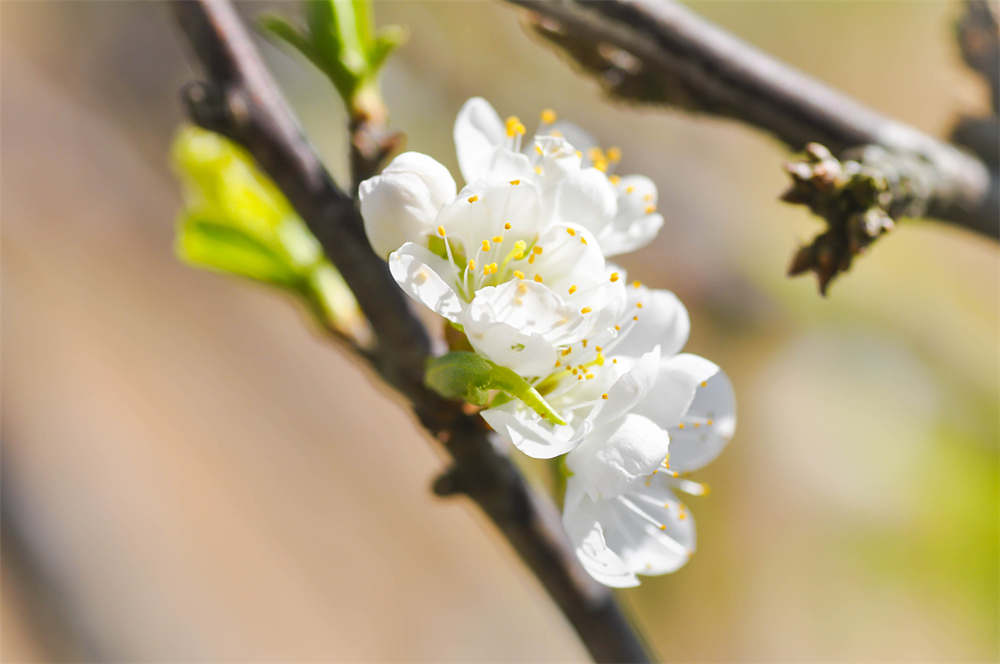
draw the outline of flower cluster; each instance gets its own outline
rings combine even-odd
[[[590,575],[610,586],[638,585],[638,576],[672,572],[685,563],[695,548],[694,521],[674,491],[703,495],[706,486],[681,477],[714,459],[732,436],[735,424],[735,402],[730,382],[714,363],[681,351],[689,332],[688,313],[674,294],[632,281],[606,257],[637,249],[651,241],[662,225],[655,185],[646,176],[613,174],[622,154],[616,148],[600,149],[580,129],[558,122],[554,111],[543,111],[538,129],[530,139],[518,117],[502,120],[485,100],[474,97],[461,108],[454,130],[459,165],[466,184],[460,192],[447,169],[429,156],[412,152],[399,155],[380,175],[361,183],[360,196],[366,231],[374,250],[387,259],[392,275],[406,293],[445,318],[465,336],[471,349],[494,365],[518,374],[532,395],[497,393],[480,414],[504,440],[531,457],[550,459],[563,455],[568,475],[562,520],[581,562]]]

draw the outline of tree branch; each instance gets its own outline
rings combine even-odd
[[[890,164],[892,172],[880,175],[902,183],[907,193],[905,206],[891,200],[891,190],[882,211],[894,207],[925,214],[996,239],[1000,210],[997,175],[977,158],[902,123],[882,115],[777,60],[720,29],[679,4],[666,0],[605,0],[597,3],[580,0],[507,0],[531,10],[529,25],[599,80],[610,95],[628,101],[671,105],[736,119],[769,132],[798,152],[811,143],[822,143],[837,155],[879,146],[879,166]],[[837,239],[838,252],[869,244],[877,235],[862,243],[850,242],[848,214],[826,219]],[[916,198],[909,183],[920,183]],[[854,254],[846,253],[846,264]]]
[[[376,335],[377,345],[368,358],[375,370],[409,402],[423,426],[443,445],[454,461],[452,468],[434,484],[438,495],[465,493],[487,514],[552,597],[577,632],[589,652],[597,661],[649,661],[644,646],[607,589],[593,582],[580,567],[568,545],[553,503],[531,489],[508,457],[498,451],[480,417],[464,413],[461,404],[443,399],[423,385],[424,364],[430,355],[431,341],[382,262],[369,248],[355,202],[333,182],[305,137],[231,4],[225,0],[173,2],[174,13],[205,72],[209,82],[189,84],[182,92],[191,119],[203,127],[223,134],[247,148],[264,171],[270,175],[308,225],[355,294]]]

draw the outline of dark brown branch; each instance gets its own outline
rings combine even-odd
[[[205,128],[222,133],[246,147],[264,171],[272,177],[314,233],[355,294],[376,335],[377,346],[368,358],[375,370],[409,402],[424,427],[445,447],[455,464],[434,486],[438,494],[465,493],[486,513],[550,594],[596,661],[648,661],[643,645],[608,591],[586,576],[567,544],[553,503],[531,489],[513,463],[496,449],[480,417],[463,413],[461,404],[444,400],[423,386],[424,363],[430,354],[430,339],[388,273],[385,265],[369,248],[358,211],[351,197],[337,187],[308,143],[231,4],[224,0],[173,3],[174,12],[209,81],[189,85],[183,91],[190,118]]]
[[[906,125],[882,115],[777,60],[702,19],[684,6],[668,0],[507,0],[529,9],[528,24],[600,81],[609,94],[622,100],[668,105],[732,118],[770,132],[797,152],[810,143],[823,143],[835,156],[876,146],[888,157],[880,162],[892,165],[892,172],[883,174],[889,180],[921,183],[919,200],[908,195],[904,206],[889,200],[885,206],[914,210],[996,239],[1000,218],[997,175],[980,159]],[[840,251],[856,245],[845,235],[846,219],[827,219]],[[849,265],[853,253],[835,256],[837,265]]]

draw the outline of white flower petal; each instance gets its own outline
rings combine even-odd
[[[484,410],[480,412],[484,420],[505,440],[530,457],[541,459],[549,459],[564,454],[574,448],[579,441],[578,430],[569,424],[565,425],[557,425],[541,419],[536,413],[519,402],[513,401],[501,406]]]
[[[457,322],[463,309],[463,303],[461,298],[451,285],[455,283],[458,272],[454,265],[434,254],[427,248],[409,241],[389,256],[389,266],[392,276],[406,293],[440,315],[453,322]]]
[[[613,345],[614,353],[618,355],[635,356],[659,343],[663,357],[670,357],[680,352],[687,341],[690,329],[690,320],[687,310],[675,294],[667,290],[628,287],[629,313],[638,317],[636,321],[625,321],[627,331],[623,339]]]
[[[692,354],[681,354],[670,358],[666,358],[661,361],[660,370],[654,386],[635,407],[635,412],[644,415],[666,429],[678,426],[691,405],[700,383],[706,381],[720,370],[718,366],[708,360]]]
[[[699,469],[713,460],[720,454],[734,434],[736,419],[736,406],[733,388],[727,376],[721,370],[706,379],[704,387],[697,387],[692,404],[682,418],[683,430],[677,426],[670,428],[670,468],[679,472],[687,472]]]
[[[628,568],[625,563],[607,544],[601,523],[595,518],[592,501],[584,497],[583,501],[564,511],[563,523],[573,545],[575,553],[585,570],[597,581],[611,587],[633,587],[639,585],[638,579]]]
[[[583,226],[599,237],[615,217],[617,206],[615,191],[604,173],[594,168],[587,168],[567,176],[559,185],[556,191],[555,214],[557,220]]]
[[[359,188],[360,205],[366,233],[373,248],[380,257],[384,257],[407,241],[418,242],[433,226],[439,210],[455,196],[455,184],[446,168],[429,156],[414,152],[408,152],[398,156],[378,175],[362,182]]]
[[[696,546],[696,531],[694,519],[688,510],[667,487],[667,478],[658,474],[654,479],[638,483],[636,489],[608,502],[607,513],[602,522],[608,546],[616,552],[630,570],[637,574],[656,575],[676,571],[688,561]]]
[[[585,156],[590,148],[597,146],[597,141],[591,134],[576,124],[566,121],[560,120],[543,133],[545,135],[563,138],[577,150],[580,150]]]
[[[573,309],[547,287],[534,281],[512,280],[499,285],[479,289],[460,321],[473,348],[498,364],[508,367],[523,376],[544,376],[551,372],[557,356],[556,346],[567,334],[572,338],[574,330],[580,327],[584,316]]]
[[[630,175],[621,178],[615,186],[617,197],[617,212],[612,223],[609,224],[604,234],[600,235],[602,247],[609,256],[634,251],[648,244],[655,236],[663,224],[663,217],[656,210],[658,196],[655,184],[647,177],[639,175]]]
[[[596,421],[606,424],[634,409],[654,387],[659,377],[660,369],[660,348],[655,346],[652,350],[631,361],[627,358],[619,358],[618,364],[628,367],[608,390],[608,398],[600,411],[595,417]]]
[[[587,493],[594,499],[611,498],[624,492],[632,482],[651,473],[662,464],[668,452],[669,444],[669,434],[649,419],[640,415],[630,413],[610,424],[600,425],[583,439],[579,445],[567,455],[566,463]]]
[[[454,128],[454,138],[459,166],[466,183],[477,181],[487,175],[496,147],[502,144],[505,138],[505,128],[499,116],[490,104],[484,98],[476,97],[468,100],[459,111]]]

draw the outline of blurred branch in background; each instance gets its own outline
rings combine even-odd
[[[999,186],[994,160],[978,158],[893,119],[884,116],[758,50],[704,20],[678,3],[662,0],[609,0],[593,3],[580,0],[508,0],[530,10],[528,25],[597,79],[610,96],[627,101],[668,105],[732,118],[768,131],[796,151],[818,142],[827,148],[811,148],[806,160],[786,166],[794,182],[784,200],[804,204],[825,219],[829,229],[796,254],[790,273],[816,272],[823,293],[833,277],[849,268],[852,258],[893,226],[892,218],[927,215],[996,239],[1000,212]],[[970,2],[970,16],[961,24],[965,57],[991,81],[996,98],[996,19],[986,2]],[[979,127],[996,131],[995,116]]]
[[[190,116],[200,126],[227,136],[246,148],[264,172],[272,178],[314,234],[351,289],[374,332],[375,347],[362,353],[375,370],[408,400],[424,427],[444,446],[455,463],[433,486],[438,495],[465,493],[483,509],[538,578],[570,622],[593,657],[599,661],[648,661],[644,646],[607,589],[596,584],[581,569],[565,540],[557,512],[549,499],[531,489],[510,459],[498,452],[479,417],[465,413],[460,403],[443,399],[423,385],[424,369],[432,344],[420,321],[412,314],[384,264],[369,248],[354,199],[336,186],[304,136],[296,120],[261,59],[232,5],[224,0],[173,3],[175,14],[209,81],[187,85],[182,94]],[[325,28],[312,24],[314,35]],[[328,4],[336,16],[337,2]]]

